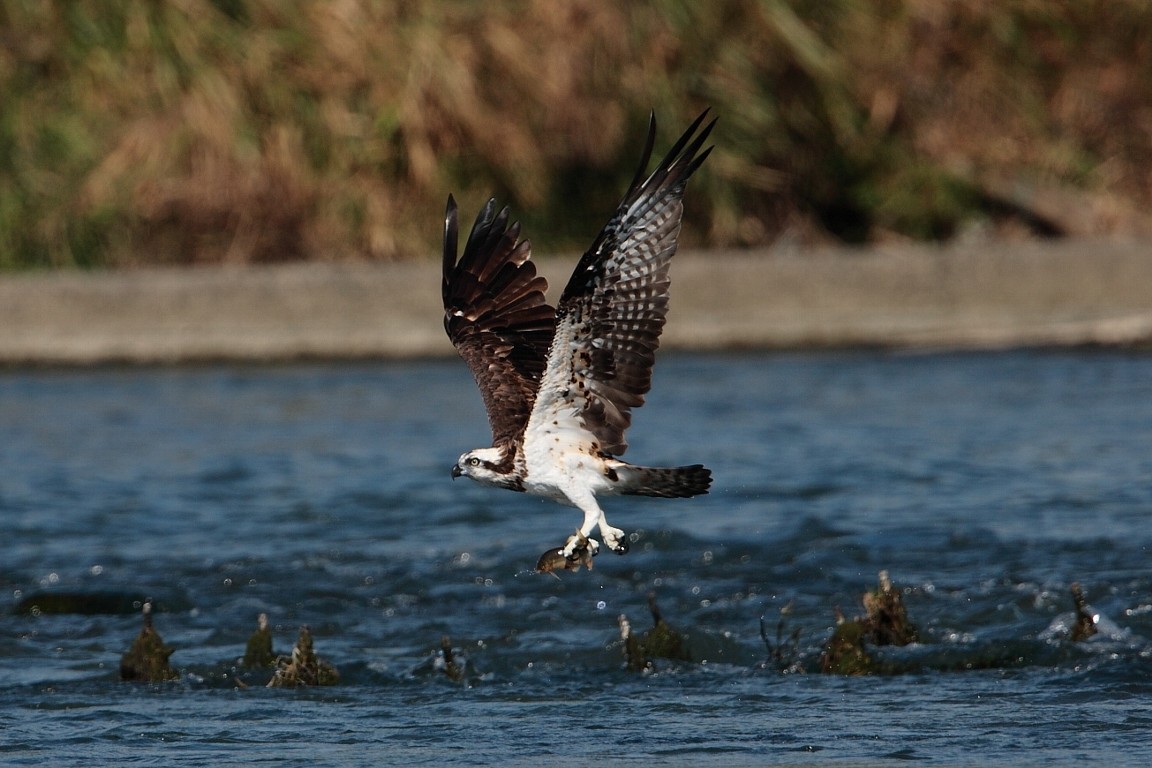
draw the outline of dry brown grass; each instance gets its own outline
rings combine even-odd
[[[694,184],[685,236],[691,244],[763,244],[779,239],[949,238],[975,221],[1008,231],[1094,233],[1145,229],[1152,186],[1152,7],[1140,0],[971,0],[945,3],[938,0],[724,0],[715,3],[510,0],[489,3],[344,0],[171,0],[161,3],[0,1],[0,266],[399,257],[435,252],[440,208],[451,190],[473,211],[492,193],[512,206],[538,244],[551,250],[582,247],[610,210],[631,173],[649,109],[660,118],[660,148],[705,105],[720,115],[715,153]]]

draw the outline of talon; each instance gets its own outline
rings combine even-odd
[[[594,553],[598,550],[598,543],[584,535],[581,531],[577,530],[573,535],[569,537],[561,551],[565,557],[571,559],[579,553],[589,549]]]
[[[605,542],[611,550],[620,555],[626,554],[629,550],[630,546],[627,535],[621,530],[613,528],[606,528],[602,526],[601,530],[603,534]]]

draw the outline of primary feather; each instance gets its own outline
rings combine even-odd
[[[444,323],[447,334],[471,370],[483,397],[493,434],[494,446],[509,446],[519,438],[529,417],[554,331],[555,311],[545,300],[546,280],[535,272],[529,241],[519,241],[519,224],[508,225],[508,208],[495,213],[495,201],[491,199],[476,219],[459,263],[456,259],[458,230],[456,202],[449,196],[446,213],[442,292],[445,311]]]

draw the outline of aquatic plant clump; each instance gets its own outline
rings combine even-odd
[[[246,644],[245,654],[242,660],[242,664],[247,667],[270,667],[276,662],[277,656],[273,649],[273,639],[266,612],[258,615],[258,628],[249,638]]]
[[[656,659],[686,662],[693,660],[689,650],[686,636],[666,623],[653,592],[648,594],[648,604],[653,622],[653,627],[639,635],[634,632],[630,622],[624,614],[619,615],[618,621],[627,670],[637,672],[649,672],[654,670]]]
[[[310,628],[306,624],[300,628],[299,636],[290,656],[277,658],[275,672],[266,687],[330,686],[339,683],[339,673],[335,666],[316,655]]]
[[[175,649],[166,645],[160,635],[153,627],[151,602],[145,602],[142,607],[143,625],[139,634],[128,651],[123,654],[120,664],[120,678],[125,681],[150,682],[161,682],[179,679],[179,674],[169,664],[169,660]]]
[[[894,587],[887,571],[880,571],[877,589],[864,593],[861,599],[866,615],[849,620],[838,614],[836,628],[826,644],[821,659],[821,671],[831,674],[852,675],[866,675],[895,671],[876,658],[869,648],[883,646],[904,646],[918,641],[918,633],[914,624],[910,621],[899,590]]]

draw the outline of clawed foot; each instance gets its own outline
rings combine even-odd
[[[573,535],[569,537],[565,545],[561,550],[562,555],[569,559],[579,558],[585,555],[589,558],[598,554],[599,548],[599,542],[584,535],[581,531],[577,530]]]
[[[603,525],[601,525],[601,533],[603,537],[605,545],[615,553],[621,555],[626,554],[629,550],[629,545],[628,538],[622,530]]]

